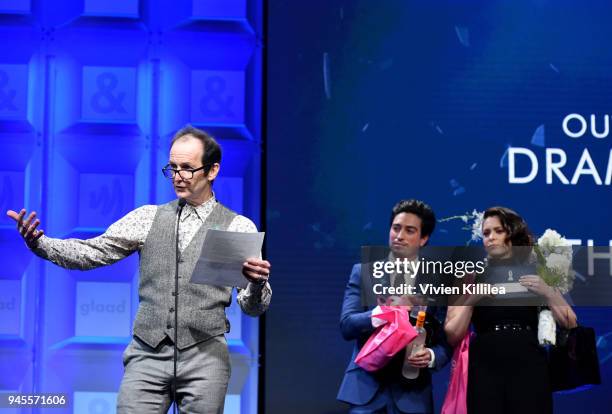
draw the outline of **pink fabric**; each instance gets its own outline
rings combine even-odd
[[[472,333],[468,332],[457,347],[454,352],[451,364],[451,376],[449,385],[441,411],[441,414],[467,414],[467,408],[466,404],[467,400],[468,366],[469,345]]]
[[[387,306],[381,306],[382,313],[375,316],[388,322],[383,325],[378,327],[364,345],[355,359],[355,363],[367,371],[375,371],[384,367],[392,358],[397,353],[416,337],[417,333],[410,323],[406,308]]]

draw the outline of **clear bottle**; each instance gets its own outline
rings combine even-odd
[[[423,310],[418,313],[416,325],[417,337],[406,346],[405,359],[403,364],[402,373],[403,376],[408,379],[414,379],[418,377],[419,373],[419,368],[414,367],[409,363],[407,359],[424,348],[426,337],[426,330],[424,329],[424,325],[426,313]]]

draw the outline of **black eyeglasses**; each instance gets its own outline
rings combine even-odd
[[[192,179],[195,172],[202,170],[210,164],[206,164],[201,167],[194,169],[182,169],[180,170],[171,168],[170,164],[161,169],[164,176],[169,179],[174,179],[177,172],[183,180],[188,180]]]

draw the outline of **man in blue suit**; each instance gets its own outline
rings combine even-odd
[[[351,405],[350,414],[419,413],[433,413],[433,400],[430,370],[438,370],[447,364],[453,351],[446,342],[441,324],[444,320],[444,309],[432,305],[427,308],[426,326],[428,333],[428,340],[424,349],[408,359],[410,364],[420,369],[419,376],[413,380],[405,379],[401,373],[405,352],[401,350],[381,371],[369,372],[358,366],[354,361],[361,348],[374,331],[382,322],[374,316],[380,309],[363,302],[362,297],[370,287],[362,287],[361,264],[356,264],[353,268],[345,291],[340,324],[343,337],[347,340],[355,340],[354,350],[338,393],[338,399]],[[389,246],[394,257],[416,258],[420,248],[426,245],[435,226],[435,216],[433,210],[426,204],[417,200],[402,200],[395,205],[392,211],[389,235]],[[393,286],[398,286],[398,276],[401,283],[406,281],[403,275],[392,275],[388,283]]]

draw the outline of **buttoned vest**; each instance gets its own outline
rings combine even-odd
[[[157,347],[166,335],[174,340],[175,287],[176,245],[175,230],[178,207],[178,199],[158,207],[151,229],[140,252],[139,295],[140,302],[133,330],[134,335],[153,348]],[[232,288],[191,283],[190,279],[200,254],[207,230],[211,229],[226,230],[237,214],[217,202],[213,209],[184,251],[179,254],[178,325],[178,348],[182,349],[215,336],[229,331],[229,324],[226,318],[225,309],[231,302]]]

